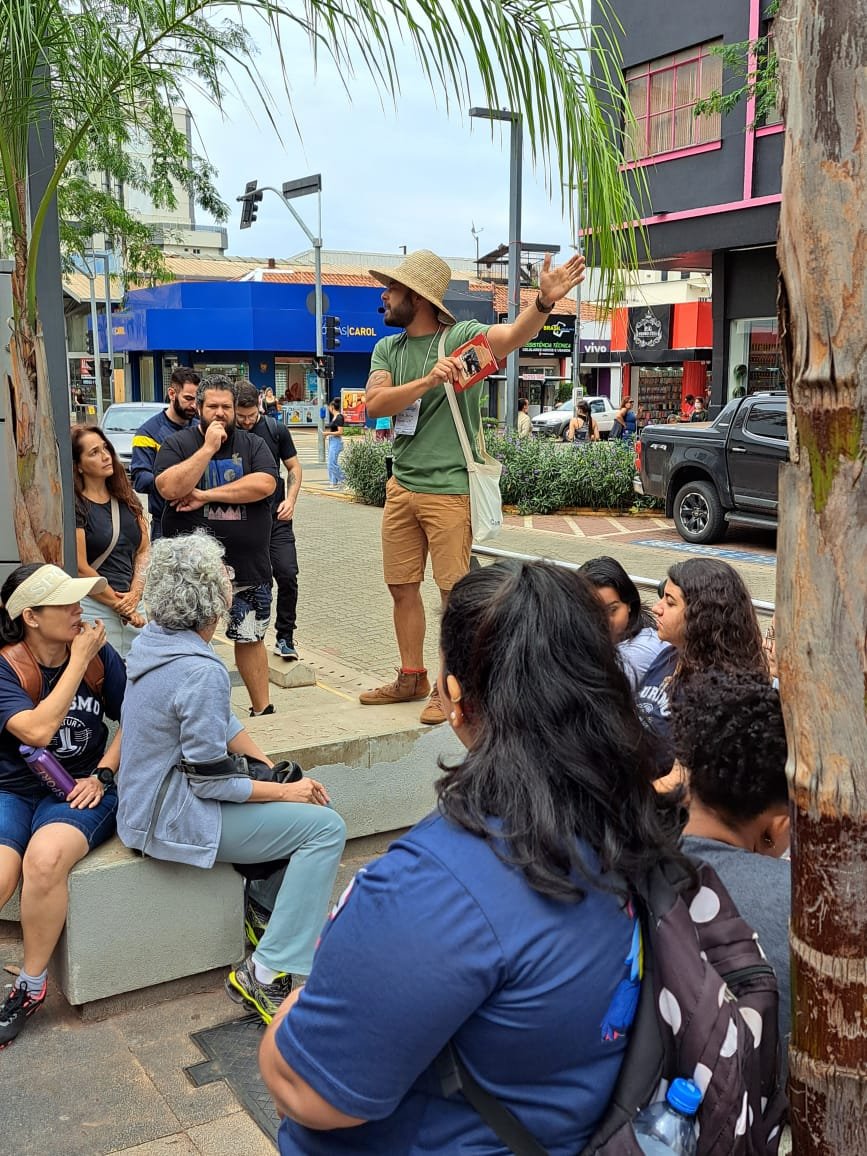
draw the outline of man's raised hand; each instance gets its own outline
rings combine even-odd
[[[583,254],[577,253],[563,264],[555,268],[551,268],[551,253],[545,255],[539,278],[539,292],[545,305],[552,304],[564,297],[574,288],[584,280],[586,262]]]

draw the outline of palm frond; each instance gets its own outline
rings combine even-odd
[[[314,61],[322,51],[334,58],[348,90],[358,70],[366,71],[385,96],[395,100],[400,93],[401,45],[409,44],[430,87],[447,109],[480,102],[520,114],[532,157],[544,174],[550,193],[576,217],[579,194],[582,226],[589,228],[588,255],[613,284],[616,269],[637,264],[635,184],[627,184],[622,175],[621,131],[631,116],[617,65],[615,39],[607,29],[593,29],[586,23],[579,0],[0,0],[0,167],[9,198],[25,179],[28,133],[49,112],[63,128],[56,170],[28,231],[26,216],[9,209],[13,235],[28,244],[27,309],[35,315],[35,257],[46,212],[62,178],[90,138],[113,148],[137,130],[172,143],[167,118],[171,105],[183,102],[182,85],[191,83],[219,108],[229,86],[254,92],[277,135],[282,114],[255,65],[255,41],[249,29],[257,22],[271,34],[280,52],[287,101],[290,105],[285,34],[289,27],[303,29]],[[157,186],[166,187],[169,147],[157,156]],[[46,70],[51,86],[38,83]]]

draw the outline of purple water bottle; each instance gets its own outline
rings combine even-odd
[[[45,748],[36,748],[26,745],[21,745],[19,751],[31,770],[53,794],[65,801],[76,785],[75,780],[63,767],[52,753]]]

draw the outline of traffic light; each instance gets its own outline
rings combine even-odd
[[[334,358],[330,355],[325,355],[314,358],[313,364],[316,374],[327,382],[333,381],[334,373]]]
[[[93,331],[89,328],[86,333],[86,349],[88,353],[92,355],[94,351]]]
[[[242,203],[240,229],[249,228],[256,219],[259,204],[263,198],[263,191],[257,189],[258,181],[248,181],[245,187],[245,193],[236,199]]]
[[[340,345],[339,332],[340,334],[340,317],[330,315],[325,318],[326,333],[325,331],[325,345],[326,349],[331,350],[338,348]]]

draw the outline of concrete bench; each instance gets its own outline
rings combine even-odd
[[[243,957],[243,878],[224,863],[209,871],[136,856],[115,838],[88,855],[70,874],[68,920],[52,964],[52,975],[70,1004],[79,1005],[233,964]],[[346,821],[349,840],[412,826],[433,807],[438,755],[459,751],[459,744],[447,727],[413,729],[272,752],[272,759],[295,758],[307,773],[326,782],[333,802]],[[0,912],[0,920],[18,920],[17,894]]]
[[[243,957],[243,880],[227,863],[205,870],[141,857],[123,846],[116,837],[87,855],[69,874],[69,917],[52,963],[52,975],[70,1004],[79,1005],[234,963]],[[0,911],[1,919],[18,919],[18,895]]]

